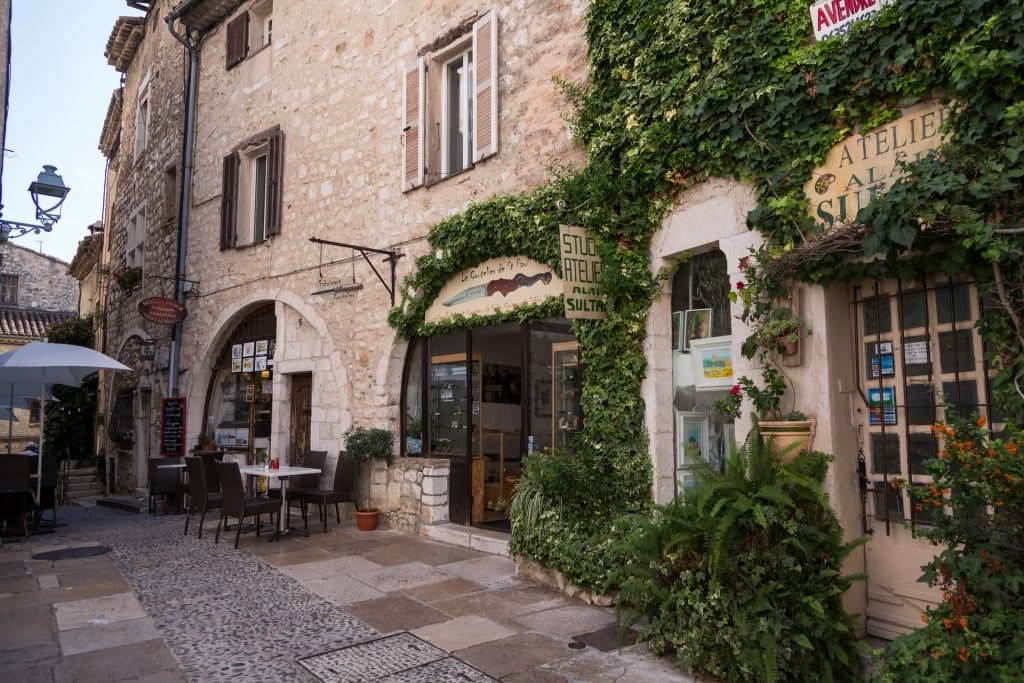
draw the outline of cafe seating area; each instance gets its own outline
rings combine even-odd
[[[27,452],[0,456],[0,543],[18,528],[26,538],[34,531],[38,531],[44,522],[48,525],[56,525],[59,493],[59,474],[57,457],[52,455],[43,455],[41,468],[38,456]],[[49,519],[43,518],[49,511]]]

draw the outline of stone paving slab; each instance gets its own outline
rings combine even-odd
[[[397,633],[300,660],[301,664],[321,681],[333,683],[362,683],[370,681],[414,683],[444,683],[448,681],[463,683],[477,682],[492,683],[494,679],[443,651],[409,633]]]

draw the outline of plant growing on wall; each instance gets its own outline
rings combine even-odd
[[[114,272],[114,280],[122,292],[129,293],[141,286],[143,275],[141,267],[128,267]]]
[[[589,375],[582,399],[587,416],[576,457],[537,456],[524,469],[548,504],[534,524],[515,527],[510,548],[556,568],[580,586],[607,591],[607,567],[616,561],[605,542],[622,532],[621,512],[642,507],[649,498],[651,475],[639,388],[646,371],[643,348],[646,314],[659,287],[648,261],[650,239],[680,192],[709,178],[737,178],[752,186],[758,204],[746,219],[766,243],[757,284],[768,287],[787,282],[823,283],[868,277],[920,278],[927,273],[969,274],[1002,307],[986,310],[982,333],[1000,366],[993,389],[1008,413],[1024,414],[1019,385],[1024,384],[1024,257],[1019,232],[1024,196],[1019,190],[1024,152],[1022,92],[1024,49],[1016,38],[1024,3],[977,0],[898,0],[839,39],[811,42],[807,0],[723,3],[681,3],[670,0],[593,0],[586,16],[589,72],[586,84],[562,84],[573,105],[569,124],[589,155],[584,169],[555,169],[552,183],[523,195],[490,199],[436,225],[428,235],[431,253],[421,258],[389,320],[402,336],[411,337],[558,313],[560,301],[499,314],[424,324],[422,315],[449,275],[494,256],[525,254],[558,269],[557,224],[581,224],[593,233],[603,260],[608,319],[574,324]],[[916,161],[909,176],[888,180],[887,189],[849,223],[825,231],[811,219],[802,187],[830,148],[858,129],[867,130],[895,119],[901,104],[937,97],[954,102],[943,155]]]

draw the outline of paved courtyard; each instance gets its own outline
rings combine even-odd
[[[238,550],[233,548],[234,530],[215,545],[209,519],[202,539],[196,539],[194,519],[188,536],[183,535],[184,515],[150,516],[97,507],[60,509],[57,529],[25,540],[7,537],[0,551],[0,681],[136,681],[154,683],[177,681],[421,681],[425,683],[485,681],[690,682],[694,680],[651,655],[642,644],[618,647],[612,609],[584,604],[550,588],[515,577],[513,559],[457,545],[461,527],[436,530],[452,544],[387,530],[359,533],[351,522],[321,530],[268,543],[268,534],[244,533]]]

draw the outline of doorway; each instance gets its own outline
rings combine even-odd
[[[291,386],[290,397],[290,424],[288,450],[291,465],[299,463],[309,449],[311,442],[310,433],[311,429],[312,373],[290,375]]]

